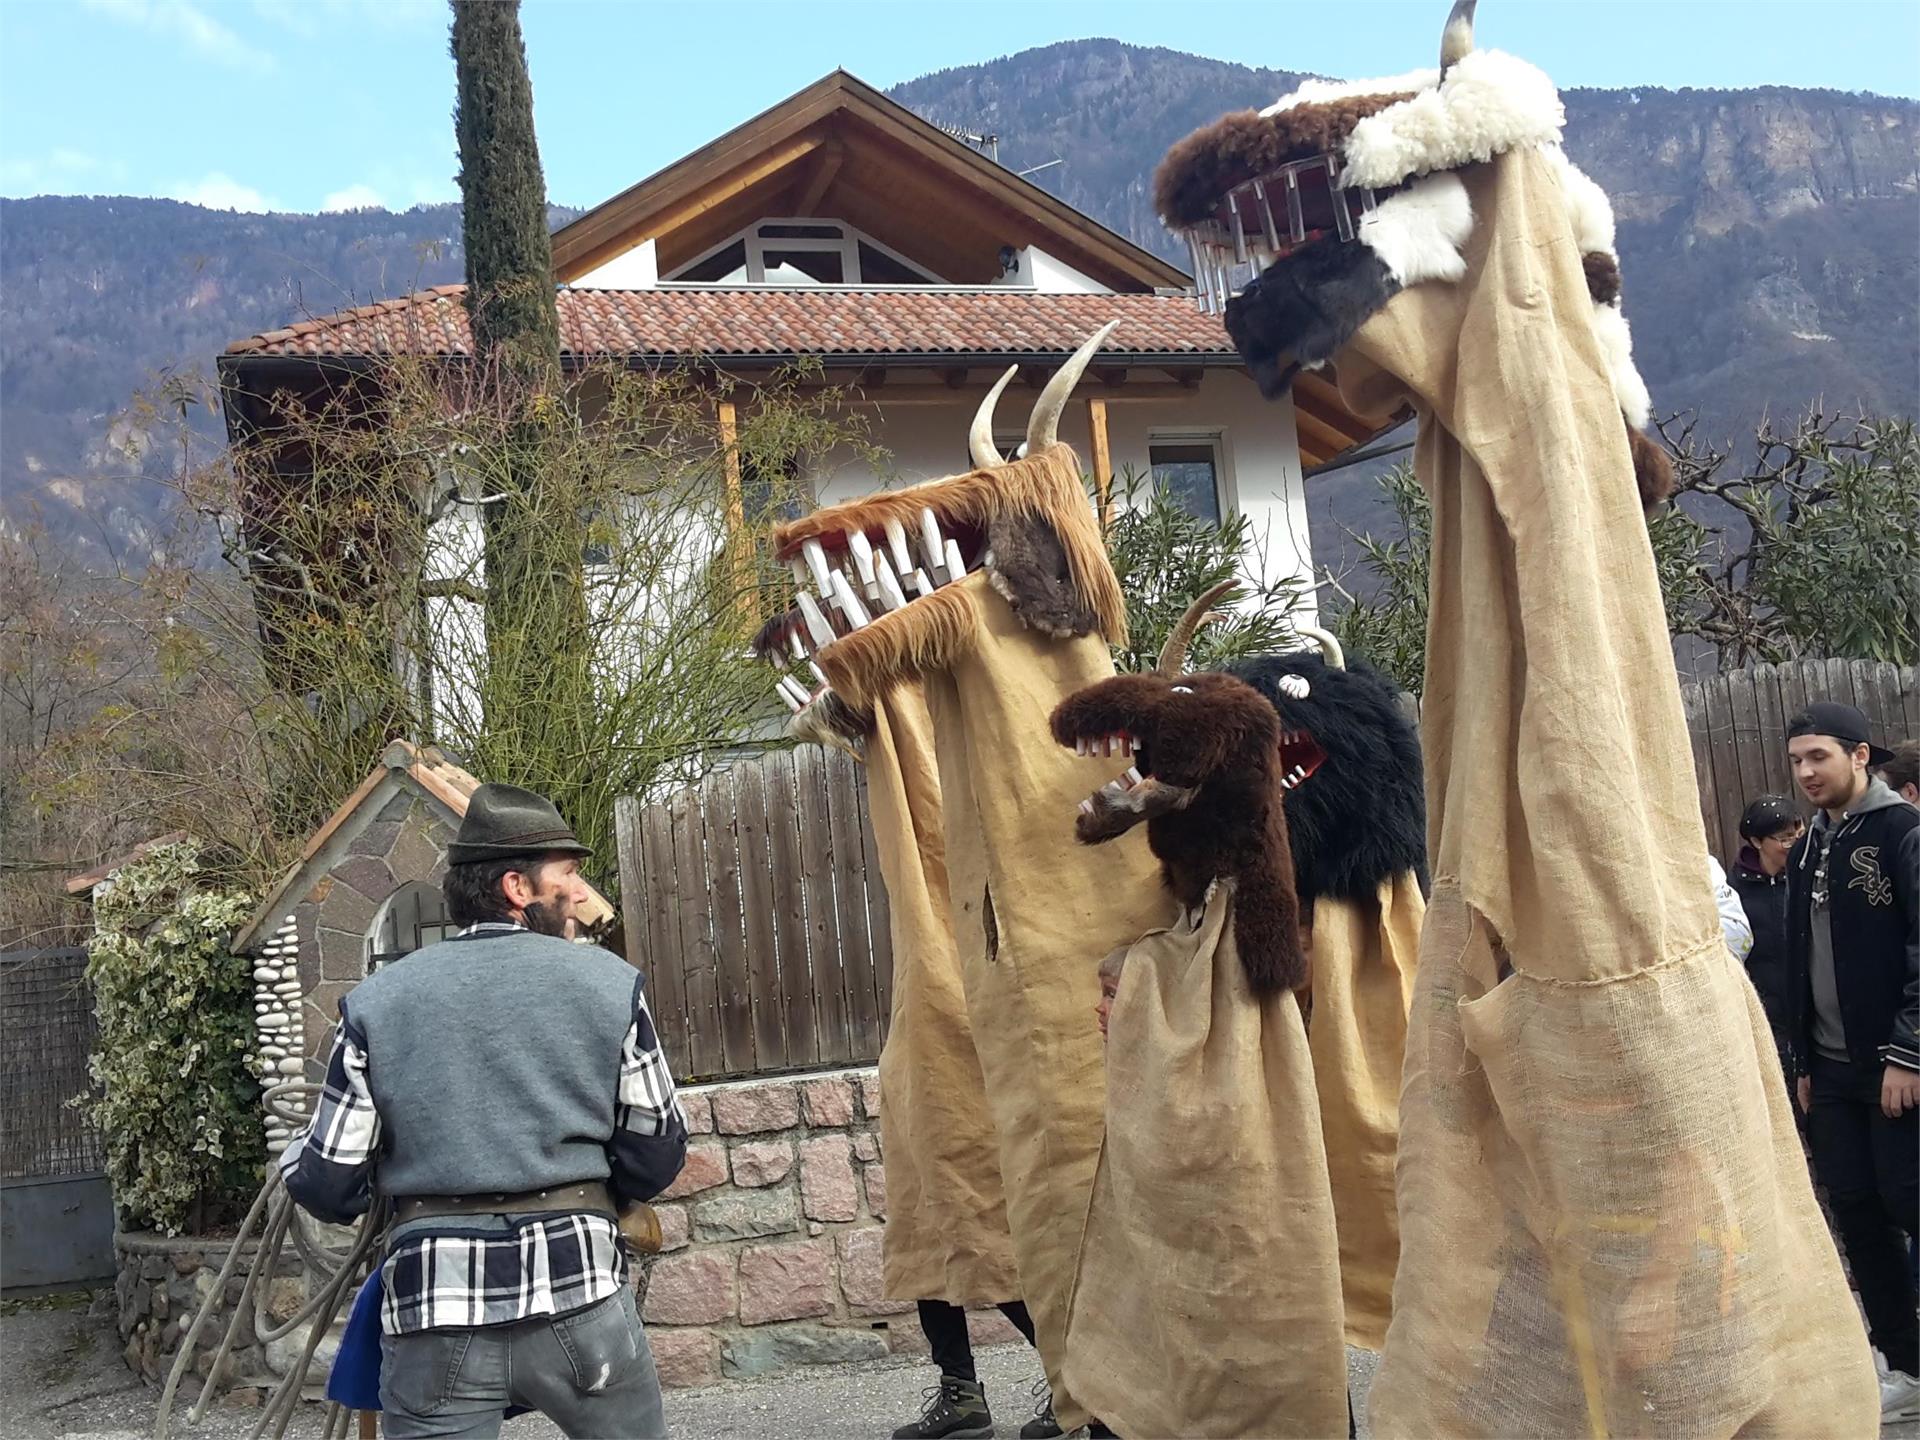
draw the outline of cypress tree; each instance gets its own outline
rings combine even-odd
[[[525,375],[543,378],[558,374],[559,336],[543,174],[533,124],[532,95],[520,25],[518,0],[453,0],[451,43],[457,86],[455,120],[460,164],[467,285],[466,304],[481,365],[496,359]]]

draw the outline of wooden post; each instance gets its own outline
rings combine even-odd
[[[1093,472],[1097,490],[1099,519],[1104,530],[1109,517],[1112,474],[1108,441],[1106,402],[1104,398],[1089,395],[1087,402]]]
[[[717,402],[717,421],[723,456],[727,536],[726,543],[735,604],[744,623],[752,623],[749,612],[753,575],[753,562],[748,547],[749,542],[744,506],[736,408],[731,400],[722,399]]]

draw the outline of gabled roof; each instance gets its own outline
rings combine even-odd
[[[179,829],[138,844],[130,851],[68,878],[65,883],[66,893],[71,896],[87,895],[111,876],[114,872],[143,857],[156,848],[185,841],[189,838],[188,832]]]
[[[295,898],[306,892],[339,859],[341,850],[360,828],[352,823],[364,812],[370,817],[405,785],[417,789],[442,810],[445,819],[454,827],[464,818],[469,801],[482,782],[433,747],[420,747],[398,738],[388,744],[379,764],[311,836],[300,856],[276,884],[232,943],[235,953],[241,953],[272,935]],[[613,915],[613,907],[591,886],[587,922],[595,927]]]
[[[843,70],[837,70],[593,209],[553,234],[555,277],[569,283],[646,238],[657,238],[663,275],[753,220],[772,214],[837,216],[937,269],[952,284],[988,283],[999,275],[995,260],[1001,244],[1035,245],[1118,292],[1189,285],[1187,274],[973,149]]]

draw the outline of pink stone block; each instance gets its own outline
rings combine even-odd
[[[855,1158],[863,1162],[873,1162],[879,1160],[881,1155],[879,1137],[872,1133],[861,1133],[853,1136],[853,1150]]]
[[[980,1346],[1015,1342],[1024,1343],[1024,1338],[996,1307],[968,1311],[967,1320],[970,1339],[973,1345]]]
[[[714,1383],[718,1379],[715,1336],[704,1330],[650,1329],[647,1336],[662,1388],[686,1388]]]
[[[805,1117],[808,1125],[818,1128],[843,1127],[851,1123],[853,1118],[853,1089],[849,1076],[837,1076],[803,1082],[802,1091]]]
[[[789,1080],[714,1092],[711,1097],[715,1127],[721,1134],[749,1134],[794,1128],[799,1122],[799,1107],[797,1086]]]
[[[726,1251],[703,1250],[663,1257],[654,1263],[649,1279],[643,1318],[648,1325],[706,1325],[732,1319],[735,1311],[733,1285],[733,1256]]]
[[[713,1134],[714,1124],[710,1097],[705,1094],[689,1094],[683,1091],[679,1097],[690,1135]]]
[[[795,1157],[791,1142],[784,1140],[768,1141],[735,1143],[731,1148],[731,1165],[734,1184],[744,1187],[761,1187],[778,1183],[792,1171]]]
[[[869,1213],[878,1218],[885,1218],[887,1211],[887,1199],[885,1169],[878,1165],[867,1167],[864,1172],[864,1179]]]
[[[686,1207],[675,1205],[655,1205],[655,1210],[661,1224],[663,1252],[674,1251],[685,1247],[690,1241],[690,1221]]]
[[[850,1221],[858,1217],[859,1205],[849,1140],[845,1135],[829,1134],[809,1138],[800,1144],[802,1208],[808,1218],[819,1221]]]
[[[834,1302],[833,1245],[830,1240],[810,1240],[792,1243],[746,1247],[739,1253],[740,1323],[751,1325],[829,1314]]]
[[[725,1147],[717,1142],[689,1146],[681,1172],[659,1198],[669,1200],[681,1198],[706,1190],[725,1182],[728,1174]]]
[[[870,1119],[876,1118],[880,1115],[881,1101],[881,1090],[879,1077],[877,1071],[862,1074],[859,1078],[859,1083],[864,1113]]]
[[[884,1245],[884,1226],[869,1226],[842,1233],[839,1238],[841,1281],[843,1294],[856,1313],[869,1315],[901,1313],[913,1309],[912,1302],[888,1299],[885,1294],[883,1261]]]

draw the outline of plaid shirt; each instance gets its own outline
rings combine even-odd
[[[591,1212],[457,1220],[444,1229],[419,1221],[390,1246],[383,1268],[382,1326],[386,1333],[495,1325],[578,1309],[614,1294],[626,1283],[626,1260],[614,1219]],[[283,1151],[278,1164],[295,1199],[322,1219],[343,1223],[370,1208],[383,1124],[368,1081],[369,1063],[362,1038],[344,1016],[331,1051],[321,1097],[308,1127]],[[635,1015],[624,1039],[617,1088],[614,1136],[607,1143],[617,1194],[624,1173],[644,1173],[652,1162],[646,1141],[684,1139],[686,1130],[671,1074],[642,992],[635,987]],[[516,926],[484,923],[462,932],[464,937],[512,932]]]

